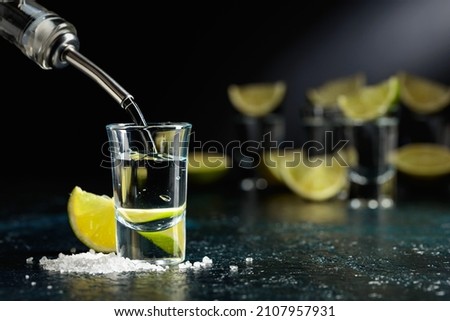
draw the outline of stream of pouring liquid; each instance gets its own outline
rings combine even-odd
[[[133,98],[129,97],[128,96],[126,104],[122,102],[122,107],[128,112],[133,122],[137,125],[143,126],[147,126],[147,123],[140,109],[136,103]],[[142,139],[146,147],[147,153],[157,153],[156,145],[150,131],[148,129],[144,129],[144,131],[142,134]]]
[[[127,111],[135,124],[143,126],[147,126],[147,123],[140,109],[134,99],[130,97],[128,97],[126,102],[122,103],[123,108]]]

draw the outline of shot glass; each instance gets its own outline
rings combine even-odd
[[[331,118],[323,117],[323,115],[312,115],[303,114],[300,122],[303,136],[302,144],[301,148],[304,155],[303,163],[309,167],[317,168],[317,174],[320,167],[324,170],[328,167],[339,168],[339,174],[335,178],[341,182],[341,185],[334,182],[333,195],[330,199],[336,199],[345,200],[348,196],[348,183],[347,179],[348,165],[348,151],[345,138],[344,123],[341,117]],[[319,185],[319,176],[315,180]],[[327,186],[328,190],[332,186]]]
[[[344,123],[341,117],[333,118],[327,118],[319,116],[303,116],[301,120],[301,127],[303,131],[304,138],[303,141],[303,149],[307,149],[309,154],[312,156],[319,155],[331,155],[337,153],[343,154],[345,150],[346,144],[345,140]]]
[[[239,145],[239,149],[233,152],[233,158],[239,168],[242,169],[242,178],[240,182],[240,187],[243,191],[262,190],[268,188],[268,181],[264,174],[265,169],[263,157],[266,152],[276,149],[279,145],[285,135],[285,123],[284,118],[280,115],[274,113],[259,117],[253,117],[240,115],[236,118],[235,123]]]
[[[187,170],[189,137],[191,128],[191,123],[151,123],[146,126],[140,126],[133,124],[111,124],[106,127],[109,140],[109,148],[111,157],[113,196],[115,204],[117,253],[120,256],[138,260],[144,260],[154,264],[163,265],[177,264],[185,260],[185,230],[187,187]]]
[[[395,206],[396,190],[396,170],[390,159],[398,144],[398,119],[395,117],[382,117],[372,121],[363,122],[347,120],[345,129],[349,147],[352,155],[349,170],[349,175],[350,189],[349,200],[351,208],[389,208]]]
[[[401,109],[399,128],[399,147],[416,146],[429,144],[438,148],[450,148],[450,109],[448,106],[444,109],[437,112],[426,114],[421,114],[413,111],[404,104]],[[427,198],[434,199],[438,197],[448,198],[450,191],[450,175],[414,175],[410,172],[405,172],[399,169],[397,174],[399,198]],[[415,156],[414,161],[426,167],[426,164],[420,160],[421,156]],[[433,160],[438,162],[438,159]]]

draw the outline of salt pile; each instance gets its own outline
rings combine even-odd
[[[102,253],[97,253],[93,250],[88,251],[90,252],[68,255],[60,253],[56,259],[49,259],[44,256],[39,260],[39,264],[45,269],[51,271],[56,271],[62,273],[74,273],[101,274],[130,272],[159,271],[166,271],[169,267],[165,267],[138,260],[131,260],[127,258],[120,257],[113,253],[106,254]],[[186,261],[178,265],[179,271],[184,271],[190,269],[197,269],[210,267],[214,261],[205,255],[201,262],[194,262]],[[33,258],[29,258],[25,261],[29,264],[33,262]]]
[[[41,258],[39,262],[42,267],[47,270],[60,272],[61,273],[76,273],[99,274],[117,273],[126,272],[160,271],[164,271],[168,268],[146,262],[120,257],[113,253],[106,254],[100,253],[90,250],[89,252],[69,255],[65,255],[60,253],[56,259],[49,259],[45,256]]]

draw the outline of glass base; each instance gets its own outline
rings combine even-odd
[[[392,208],[395,204],[395,200],[397,192],[396,187],[396,172],[391,170],[381,175],[377,176],[377,178],[369,181],[365,181],[358,175],[352,172],[350,174],[350,178],[349,205],[351,209],[367,208],[371,209],[384,208]]]
[[[384,208],[385,209],[394,207],[395,203],[393,199],[391,198],[385,197],[381,197],[376,199],[371,199],[353,198],[349,200],[349,205],[351,209],[361,209],[365,208],[372,209]]]
[[[268,186],[268,182],[265,178],[259,177],[253,177],[249,178],[245,178],[241,180],[240,185],[241,190],[246,191],[260,190],[264,190],[269,187]]]
[[[179,222],[167,229],[159,231],[141,231],[135,230],[123,224],[118,220],[116,222],[116,227],[117,255],[123,257],[158,265],[171,265],[178,264],[184,261],[185,257],[185,221],[184,216]]]
[[[134,261],[144,262],[145,263],[152,264],[160,266],[175,266],[179,264],[184,262],[185,259],[183,258],[165,258],[153,259],[148,258],[144,259],[134,259]]]

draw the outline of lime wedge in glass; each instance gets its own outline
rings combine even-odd
[[[233,84],[228,87],[228,96],[233,106],[242,114],[252,117],[262,117],[274,111],[281,103],[285,97],[286,91],[286,85],[282,80],[277,82],[269,83],[252,83],[239,85]]]
[[[174,256],[178,256],[185,247],[185,244],[181,244],[185,241],[185,220],[180,220],[177,224],[165,230],[154,232],[144,232],[140,231],[139,234],[146,238],[165,252],[170,255]]]
[[[413,112],[420,114],[429,114],[438,112],[442,110],[450,104],[450,87],[444,85],[440,83],[421,77],[403,72],[398,75],[400,82],[400,98],[402,103]]]
[[[309,89],[305,92],[308,99],[314,107],[329,108],[335,108],[337,105],[337,100],[340,95],[347,94],[358,90],[365,85],[366,79],[365,75],[361,73],[355,73],[357,74],[342,77],[330,80],[324,83],[318,87]]]
[[[393,76],[388,79],[377,84],[363,87],[358,90],[348,94],[339,96],[338,99],[338,104],[344,115],[349,119],[359,121],[370,121],[386,115],[397,102],[399,93],[399,81],[397,77]]]

